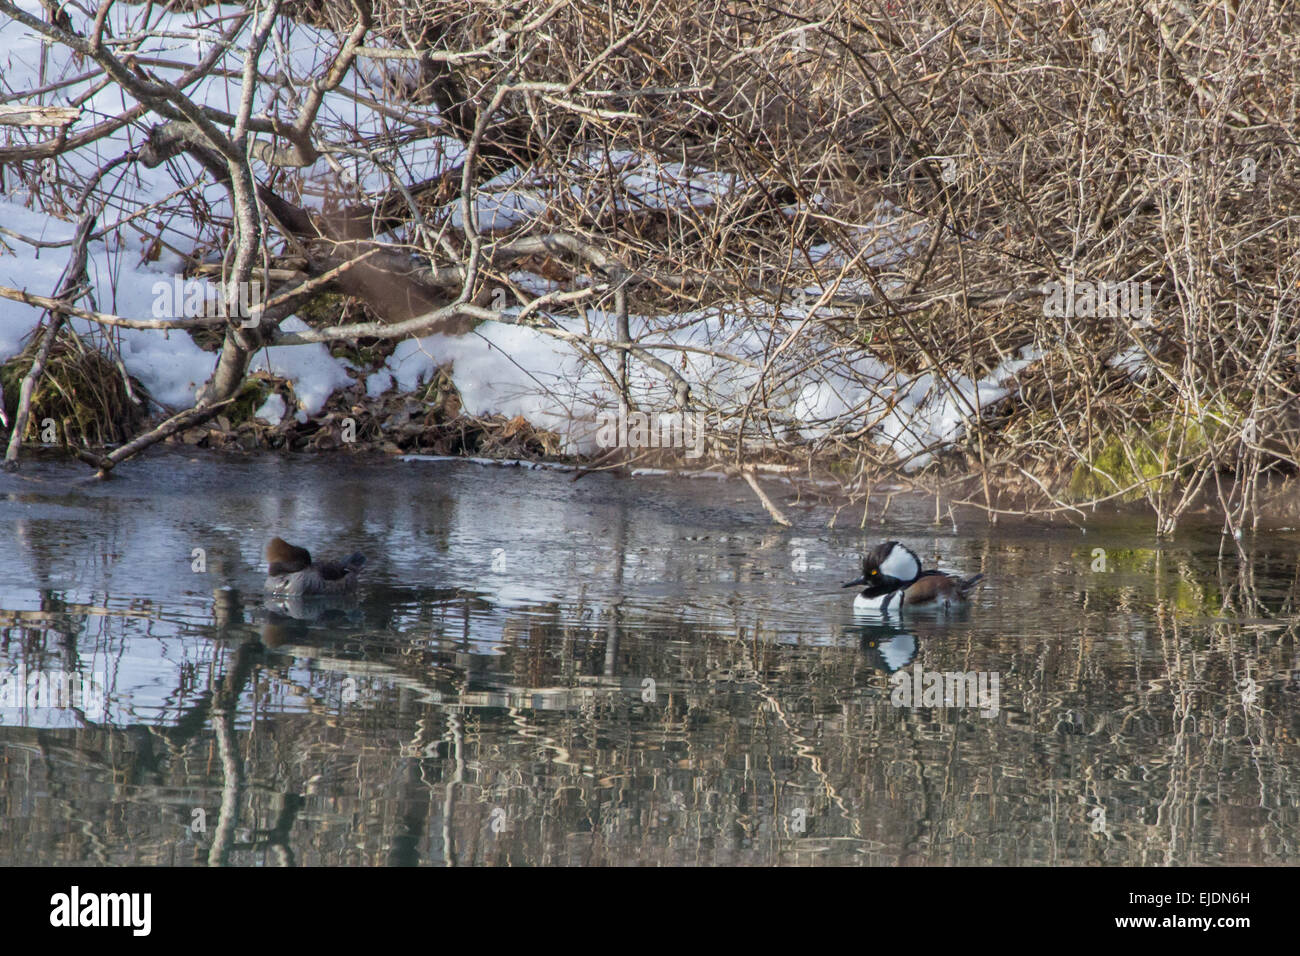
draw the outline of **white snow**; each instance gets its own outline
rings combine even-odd
[[[537,195],[534,190],[521,187],[520,170],[511,168],[481,185],[475,207],[475,222],[480,232],[493,232],[502,231],[541,216],[547,208],[546,201]],[[452,226],[460,230],[464,227],[463,207],[458,199],[450,205]]]
[[[456,338],[440,335],[402,342],[381,371],[367,378],[368,393],[375,396],[395,386],[407,391],[427,382],[434,369],[450,361],[466,412],[476,415],[521,415],[535,425],[558,432],[566,451],[587,454],[597,451],[598,415],[617,406],[617,397],[605,378],[568,344],[533,328],[487,321],[472,334]],[[1006,381],[1039,356],[1027,347],[1018,358],[1006,360],[977,384],[961,374],[939,382],[931,372],[912,377],[898,374],[871,354],[825,355],[819,364],[769,395],[765,404],[777,417],[811,438],[864,421],[879,421],[874,440],[893,449],[909,471],[923,466],[943,444],[958,439],[977,406],[981,414],[1011,393]],[[760,364],[766,343],[760,324],[728,321],[717,309],[681,316],[670,334],[655,334],[652,326],[664,317],[630,316],[633,333],[641,341],[708,345]],[[709,427],[735,425],[758,371],[695,352],[664,352],[709,405],[722,409],[722,421],[710,418]],[[658,373],[633,361],[630,376],[633,401],[642,409],[667,409],[671,390]],[[612,337],[614,316],[592,312],[590,334],[599,339]],[[570,331],[584,331],[578,319],[556,317],[557,324]]]
[[[129,373],[138,378],[156,401],[171,410],[190,406],[197,389],[211,375],[217,355],[200,349],[187,333],[176,331],[117,329],[108,330],[89,320],[74,319],[69,323],[76,332],[93,339],[108,335],[115,344]],[[110,244],[100,240],[90,244],[89,271],[101,310],[129,317],[146,318],[153,314],[154,288],[161,276],[148,263],[137,265],[142,248],[110,249]],[[316,414],[335,390],[353,383],[342,362],[332,357],[322,343],[303,346],[279,346],[262,350],[252,359],[251,371],[266,371],[291,381],[300,408],[309,415]],[[11,238],[7,242],[17,255],[0,254],[0,284],[44,295],[55,292],[67,258],[66,249],[37,250]],[[0,300],[0,362],[17,353],[39,317],[41,311],[12,300]],[[73,237],[74,226],[9,203],[0,203],[6,227],[50,242]],[[292,315],[280,324],[284,332],[305,331],[308,325]]]
[[[558,201],[594,210],[603,203],[603,190],[608,189],[608,179],[592,173],[613,171],[617,180],[615,204],[621,211],[677,207],[706,208],[744,187],[747,183],[734,173],[689,168],[680,163],[659,163],[653,157],[624,150],[593,150],[573,161],[585,180],[588,176],[602,195],[586,195],[578,188],[559,185],[556,177],[537,174],[525,178],[518,169],[508,169],[480,187],[475,206],[476,223],[481,232],[501,232],[543,217]],[[463,228],[462,202],[458,199],[448,204],[452,226]]]
[[[272,425],[279,425],[283,420],[287,412],[287,406],[282,396],[277,393],[272,393],[266,400],[254,413],[254,418]]]
[[[309,416],[317,414],[334,391],[352,384],[353,380],[346,372],[347,363],[332,357],[324,343],[292,346],[274,346],[260,350],[250,364],[250,371],[263,372],[287,379],[292,383],[299,410]],[[280,329],[285,332],[309,331],[310,327],[296,316],[290,316],[280,323]]]
[[[367,393],[374,396],[394,387],[406,392],[428,382],[435,369],[449,362],[453,364],[453,375],[465,410],[474,415],[500,414],[510,417],[520,415],[537,427],[568,434],[573,416],[582,414],[583,405],[579,398],[565,399],[569,383],[583,380],[582,362],[570,346],[529,327],[487,321],[468,335],[455,337],[439,334],[401,342],[382,370],[367,378]],[[575,449],[588,451],[594,449],[594,443],[575,442]]]
[[[1146,352],[1139,346],[1134,345],[1122,350],[1111,357],[1106,364],[1127,374],[1133,379],[1138,380],[1145,378],[1151,369],[1151,365]]]

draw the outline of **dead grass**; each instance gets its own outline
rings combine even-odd
[[[147,421],[147,394],[138,381],[131,378],[129,388],[118,368],[101,350],[86,343],[66,327],[61,329],[49,356],[44,375],[34,390],[25,440],[100,448],[129,440]],[[0,367],[0,383],[3,387],[8,421],[14,421],[22,381],[30,366],[38,345],[39,336],[31,335],[22,351]]]

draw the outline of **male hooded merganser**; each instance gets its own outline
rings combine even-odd
[[[885,611],[904,607],[948,609],[952,606],[965,604],[971,591],[984,576],[980,573],[966,579],[937,570],[922,571],[920,559],[909,549],[896,541],[886,541],[863,557],[863,573],[861,578],[845,583],[842,587],[865,586],[863,591],[854,598],[854,611]]]
[[[358,551],[340,562],[313,563],[306,549],[289,544],[279,537],[274,537],[265,549],[269,567],[264,589],[274,594],[284,596],[338,594],[352,593],[356,587],[358,576],[365,563],[365,556]]]

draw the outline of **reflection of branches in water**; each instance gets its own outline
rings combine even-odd
[[[1073,589],[1063,576],[1049,590],[1064,612],[1025,639],[973,621],[963,628],[918,625],[916,667],[932,671],[1000,672],[1002,712],[990,721],[960,710],[894,708],[887,673],[873,669],[853,634],[841,639],[766,624],[757,611],[739,604],[701,624],[700,609],[659,608],[648,617],[629,604],[587,617],[560,605],[509,613],[489,652],[474,653],[470,602],[453,602],[408,628],[305,629],[272,650],[244,640],[219,654],[202,644],[209,687],[166,729],[0,730],[6,754],[37,746],[42,758],[0,761],[3,793],[48,795],[33,800],[32,824],[0,828],[0,859],[174,862],[179,827],[157,823],[160,794],[183,794],[190,807],[222,807],[206,857],[215,862],[246,863],[245,851],[268,849],[283,863],[752,862],[864,861],[884,864],[987,862],[1132,863],[1295,862],[1297,810],[1295,696],[1289,688],[1298,625],[1277,615],[1291,570],[1254,576],[1250,618],[1239,615],[1247,588],[1187,555],[1164,551],[1143,592],[1120,575]],[[32,621],[10,627],[11,649],[26,639],[31,667],[62,664],[65,645],[44,650]],[[100,615],[95,643],[115,648],[128,621]],[[270,810],[271,827],[240,843],[236,824]],[[790,795],[807,801],[807,831],[790,826]],[[1006,555],[1001,573],[1011,578],[1042,557]],[[232,637],[247,628],[226,608],[220,633]],[[346,678],[359,679],[359,700],[342,704]],[[655,679],[653,700],[641,697],[646,675]],[[32,839],[35,825],[60,836]]]

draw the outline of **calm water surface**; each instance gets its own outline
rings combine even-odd
[[[743,482],[609,478],[426,461],[354,466],[323,459],[226,461],[162,453],[101,486],[76,485],[84,466],[35,463],[0,484],[0,864],[370,865],[575,864],[1203,864],[1300,862],[1300,660],[1295,612],[1300,535],[1282,531],[1229,547],[1210,529],[1156,542],[1147,521],[989,526],[975,514],[935,525],[933,502],[877,504],[865,531],[849,514],[789,499],[795,529],[775,530]],[[858,621],[839,582],[857,576],[856,554],[883,537],[901,538],[938,566],[989,576],[969,615]],[[266,605],[261,550],[274,533],[328,557],[361,549],[370,557],[357,603]],[[937,674],[961,675],[985,696],[958,700],[955,685],[906,701]]]

